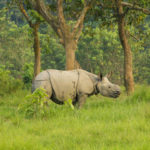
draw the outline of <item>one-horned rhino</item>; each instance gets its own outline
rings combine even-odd
[[[45,89],[47,93],[49,98],[53,101],[58,104],[63,104],[64,100],[72,99],[73,104],[77,104],[80,109],[85,102],[87,97],[91,95],[97,94],[99,93],[104,96],[116,98],[120,95],[120,88],[117,84],[113,84],[108,80],[107,76],[102,77],[102,75],[98,76],[96,75],[81,69],[66,71],[51,69],[44,71],[37,75],[32,85],[32,92],[37,88],[41,87]]]

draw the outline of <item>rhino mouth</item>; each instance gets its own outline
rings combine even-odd
[[[109,96],[115,98],[119,97],[120,93],[121,95],[120,91],[116,91],[114,92]]]

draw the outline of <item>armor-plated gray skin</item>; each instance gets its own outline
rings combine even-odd
[[[109,97],[117,98],[120,94],[120,87],[117,85],[111,83],[106,76],[104,77],[100,77],[96,75],[81,69],[73,70],[69,71],[65,71],[50,69],[51,70],[46,70],[37,75],[32,85],[32,92],[37,88],[41,87],[45,89],[47,93],[49,98],[53,101],[58,104],[63,104],[64,101],[70,99],[68,98],[72,99],[74,105],[75,104],[77,103],[79,108],[81,108],[85,101],[88,96],[100,93],[101,95]]]

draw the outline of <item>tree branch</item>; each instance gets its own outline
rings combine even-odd
[[[137,5],[125,2],[121,2],[122,6],[125,6],[131,9],[132,9],[136,10],[141,11],[146,14],[149,15],[150,15],[150,10],[143,8]]]
[[[76,42],[77,42],[79,38],[83,28],[83,24],[85,16],[87,12],[92,6],[92,4],[93,4],[95,0],[91,0],[87,5],[87,1],[85,5],[84,3],[84,7],[78,19],[79,20],[77,20],[72,32],[74,37],[75,37]]]
[[[51,14],[48,10],[45,4],[44,4],[43,0],[30,0],[30,2],[33,6],[36,11],[48,22],[59,37],[63,36],[62,35],[59,30],[60,30],[59,23],[58,24],[58,19]]]
[[[78,42],[80,36],[83,28],[83,24],[84,23],[80,24],[78,31],[75,37],[76,42]]]
[[[24,8],[23,4],[21,3],[23,2],[19,2],[18,5],[19,8],[22,13],[25,17],[31,28],[33,25],[25,9]]]
[[[126,31],[128,35],[132,37],[136,40],[139,41],[141,39],[139,39],[133,35],[128,31]]]
[[[122,6],[124,7],[128,7],[128,8],[136,10],[141,11],[146,14],[149,15],[150,15],[150,10],[145,8],[143,8],[135,4],[136,3],[132,4],[127,2],[121,2]],[[114,6],[107,7],[109,6],[106,7],[104,3],[100,3],[100,6],[101,4],[102,8],[106,8],[109,9],[113,7],[114,9]],[[127,9],[127,11],[128,11],[128,10]],[[125,13],[126,13],[126,12],[125,11]]]
[[[60,24],[61,30],[63,31],[66,26],[66,24],[63,11],[63,0],[58,0],[58,4],[57,2],[58,8],[57,6],[58,10],[58,17]]]
[[[87,12],[90,8],[90,7],[88,4],[87,6],[85,5],[81,13],[81,14],[78,19],[73,29],[73,34],[75,35],[80,25],[81,28],[81,24],[83,24],[84,19]]]

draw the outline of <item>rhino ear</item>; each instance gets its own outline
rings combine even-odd
[[[102,73],[98,73],[100,74],[98,76],[100,81],[102,81],[103,76]]]
[[[110,78],[112,75],[112,71],[111,71],[105,76],[108,78]]]

